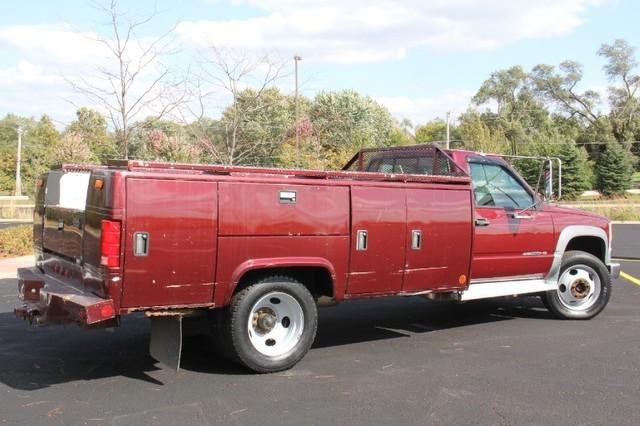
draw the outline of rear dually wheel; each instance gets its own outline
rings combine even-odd
[[[317,327],[317,309],[313,297],[301,283],[289,277],[279,276],[272,276],[263,279],[243,289],[233,296],[230,306],[225,310],[220,331],[222,340],[225,346],[224,351],[233,360],[258,373],[276,372],[290,368],[302,359],[311,346],[315,338]]]

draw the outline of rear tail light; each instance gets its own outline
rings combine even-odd
[[[102,220],[101,227],[101,265],[111,268],[118,268],[120,265],[120,245],[121,225],[119,221]]]

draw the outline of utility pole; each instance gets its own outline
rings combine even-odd
[[[22,137],[23,129],[21,125],[17,125],[17,133],[18,139],[17,146],[16,165],[15,188],[15,196],[22,196],[21,189],[21,159]]]
[[[298,62],[302,60],[301,56],[296,55],[293,57],[295,65],[295,121],[296,143],[296,168],[300,168],[300,152],[299,129],[299,104],[298,81]]]
[[[446,114],[446,149],[449,149],[450,147],[450,111],[447,111]]]

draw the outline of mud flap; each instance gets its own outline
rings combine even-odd
[[[161,316],[151,317],[151,335],[149,347],[150,355],[159,362],[177,371],[179,370],[181,357],[182,343],[182,325],[183,315],[172,315],[170,316]]]

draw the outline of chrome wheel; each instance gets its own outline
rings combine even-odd
[[[560,278],[558,285],[558,294],[560,303],[567,308],[573,311],[583,311],[588,309],[598,301],[602,288],[601,282],[599,276],[594,269],[589,266],[582,264],[578,264],[570,267],[564,271]]]
[[[302,307],[296,299],[287,293],[277,291],[268,293],[259,299],[253,306],[248,319],[247,328],[250,342],[255,349],[262,354],[269,357],[279,357],[288,353],[298,344],[304,331],[304,315]]]

